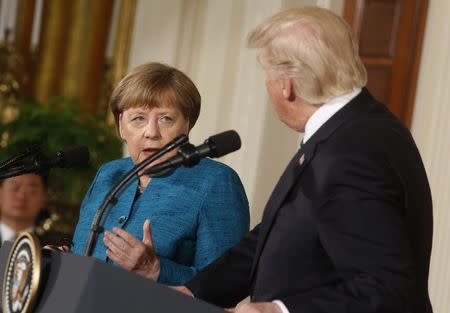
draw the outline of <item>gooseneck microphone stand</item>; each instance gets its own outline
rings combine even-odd
[[[38,144],[34,144],[30,146],[25,150],[25,151],[20,154],[9,159],[1,163],[0,164],[0,170],[10,167],[15,164],[19,161],[31,155],[34,155],[39,153],[40,152],[40,148]],[[4,178],[8,178],[6,177],[1,177]]]
[[[129,181],[141,171],[149,164],[170,151],[184,144],[188,141],[188,136],[183,134],[177,137],[162,148],[154,154],[149,157],[138,164],[125,175],[112,189],[104,199],[102,203],[97,210],[92,223],[84,255],[90,257],[94,248],[94,244],[99,233],[103,232],[103,227],[100,226],[104,213],[110,204],[115,205],[117,201],[116,195]]]
[[[4,179],[12,177],[18,176],[32,172],[34,171],[32,171],[27,169],[25,166],[21,165],[21,166],[6,169],[4,172],[0,173],[0,179]]]

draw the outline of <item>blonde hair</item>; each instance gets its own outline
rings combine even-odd
[[[328,101],[333,98],[349,92],[356,88],[364,87],[367,81],[367,75],[366,70],[359,56],[358,47],[353,38],[350,28],[344,20],[330,11],[317,7],[302,7],[288,10],[270,17],[249,34],[248,41],[249,47],[260,48],[261,52],[259,58],[264,69],[276,79],[287,77],[292,79],[296,96],[309,103],[318,105]]]
[[[117,132],[119,124],[119,117],[121,113],[129,108],[141,107],[142,106],[150,108],[154,107],[158,107],[163,103],[168,103],[177,106],[189,123],[189,130],[193,127],[199,116],[201,104],[201,97],[194,83],[182,72],[177,69],[161,63],[147,63],[135,68],[122,79],[112,93],[109,105],[114,116]]]

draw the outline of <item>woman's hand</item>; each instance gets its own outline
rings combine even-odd
[[[115,227],[113,229],[113,233],[106,230],[103,241],[107,249],[106,253],[108,257],[121,267],[128,270],[155,281],[158,279],[160,272],[160,264],[153,247],[153,243],[151,233],[150,220],[147,219],[144,223],[143,228],[143,240],[141,241],[122,229]]]

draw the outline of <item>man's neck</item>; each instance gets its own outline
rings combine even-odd
[[[8,226],[8,227],[16,232],[19,232],[27,229],[31,229],[34,228],[34,221],[25,221],[14,219],[7,218],[3,216],[1,218],[0,216],[0,220],[3,224]]]

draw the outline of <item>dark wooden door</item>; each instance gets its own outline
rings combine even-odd
[[[344,17],[351,26],[356,38],[359,43],[361,57],[367,69],[368,75],[368,87],[375,97],[386,104],[408,127],[410,126],[415,96],[416,85],[428,4],[428,0],[347,0],[345,4]]]

